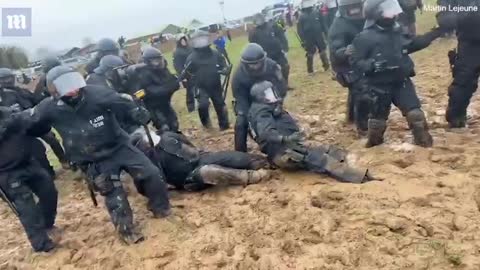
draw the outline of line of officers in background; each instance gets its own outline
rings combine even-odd
[[[289,170],[305,170],[328,175],[342,182],[361,183],[377,179],[364,168],[354,168],[349,165],[347,151],[331,145],[307,146],[297,123],[282,106],[289,90],[285,41],[272,23],[260,18],[250,37],[251,42],[242,52],[241,61],[232,78],[236,117],[235,130],[235,151],[211,153],[198,149],[181,133],[176,115],[171,103],[171,97],[183,83],[187,91],[187,106],[193,112],[192,97],[197,97],[200,120],[206,129],[211,127],[208,109],[211,100],[217,113],[220,130],[229,128],[225,96],[231,68],[220,53],[212,49],[209,34],[199,30],[189,39],[180,36],[174,58],[177,77],[170,72],[163,54],[153,47],[143,50],[142,64],[126,65],[117,44],[105,38],[97,44],[98,55],[87,67],[88,76],[86,80],[81,74],[50,59],[45,60],[45,76],[34,94],[15,86],[11,70],[0,68],[0,194],[18,216],[35,251],[51,251],[55,246],[48,235],[54,230],[58,194],[52,181],[54,173],[48,174],[49,164],[43,146],[36,138],[50,137],[50,145],[59,143],[49,129],[54,128],[61,137],[65,153],[58,151],[57,155],[64,164],[70,162],[87,174],[92,190],[104,196],[107,210],[120,237],[126,243],[137,243],[145,239],[133,224],[133,214],[120,179],[120,172],[131,174],[138,192],[148,198],[147,207],[157,219],[168,216],[170,209],[166,183],[180,189],[197,190],[210,186],[230,184],[249,185],[268,179],[269,173],[262,169],[267,165]],[[408,55],[426,47],[444,32],[456,29],[459,45],[453,68],[455,78],[451,88],[447,119],[452,127],[464,127],[469,99],[477,87],[479,50],[478,13],[461,13],[441,12],[437,16],[439,26],[420,36],[406,35],[397,22],[402,9],[396,0],[339,1],[339,11],[330,28],[328,37],[331,63],[339,82],[349,89],[357,129],[368,137],[367,148],[381,144],[391,104],[397,105],[406,117],[417,145],[428,147],[433,144],[411,77],[415,75],[413,62]],[[303,11],[298,26],[305,48],[315,33],[313,6],[309,0],[302,1]],[[247,153],[247,138],[250,134],[267,159]],[[152,134],[146,125],[151,121],[158,130]],[[314,27],[305,27],[309,21]]]

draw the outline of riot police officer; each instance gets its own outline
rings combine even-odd
[[[254,138],[260,147],[261,151],[266,154],[270,162],[282,169],[293,170],[306,170],[323,174],[328,174],[342,182],[361,183],[370,180],[367,169],[356,169],[349,166],[346,161],[346,151],[336,147],[328,145],[317,147],[308,147],[303,144],[303,135],[295,121],[283,108],[283,101],[276,92],[275,86],[270,81],[261,81],[252,86],[251,93],[252,103],[250,109],[248,119]]]
[[[47,74],[47,83],[55,98],[46,99],[30,111],[26,112],[22,120],[32,124],[51,124],[59,133],[63,140],[66,151],[71,161],[82,167],[86,165],[89,178],[96,190],[103,196],[112,221],[122,240],[128,243],[136,243],[142,240],[143,236],[135,230],[133,223],[133,215],[125,192],[120,181],[119,175],[123,169],[131,175],[139,192],[148,198],[148,209],[158,218],[169,215],[170,207],[163,172],[149,161],[146,156],[130,144],[128,135],[120,127],[116,118],[128,119],[133,123],[145,125],[149,119],[148,114],[138,107],[130,100],[126,99],[111,89],[95,85],[87,85],[81,74],[65,66],[57,66]]]
[[[60,61],[57,57],[53,56],[49,56],[42,60],[42,70],[43,72],[39,79],[39,80],[36,85],[34,92],[36,99],[36,103],[38,103],[44,99],[48,97],[50,97],[50,93],[48,91],[46,83],[46,74],[53,68],[62,64],[61,63]]]
[[[267,80],[274,84],[278,94],[284,100],[287,92],[287,85],[282,74],[281,67],[274,61],[266,56],[268,55],[261,46],[252,42],[246,46],[241,55],[241,63],[235,72],[232,79],[232,89],[235,102],[236,123],[235,124],[235,150],[243,152],[247,152],[248,120],[248,114],[251,104],[250,90],[255,83],[259,81]]]
[[[177,74],[177,76],[181,76],[186,64],[188,56],[192,53],[192,50],[188,43],[187,35],[183,34],[178,34],[177,39],[176,48],[173,57],[173,64]],[[191,79],[186,75],[182,83],[186,90],[186,103],[188,112],[193,112],[195,109],[195,89]]]
[[[0,198],[9,203],[11,208],[15,211],[35,252],[49,252],[56,246],[49,237],[48,232],[54,229],[57,207],[58,194],[52,179],[45,169],[37,162],[32,151],[34,142],[38,141],[35,137],[48,132],[49,128],[43,129],[34,128],[28,129],[19,121],[12,116],[13,109],[6,107],[0,107],[0,189],[1,191]],[[37,203],[33,195],[39,199]]]
[[[276,62],[281,66],[282,74],[288,85],[288,81],[290,70],[290,66],[288,62],[287,55],[288,49],[288,42],[286,38],[284,30],[282,29],[276,24],[269,23],[266,18],[263,14],[257,14],[255,18],[255,27],[249,35],[249,42],[259,44],[266,52],[268,57]]]
[[[15,74],[10,69],[4,68],[0,68],[0,106],[10,107],[16,112],[22,111],[33,107],[36,103],[35,95],[26,89],[15,86]],[[42,142],[38,140],[33,140],[31,144],[33,148],[32,152],[37,161],[50,175],[53,179],[55,176],[55,172],[48,159],[46,153],[46,149]],[[67,168],[67,161],[62,147],[56,138],[53,132],[48,132],[42,135],[42,139],[49,144],[63,166]]]
[[[227,89],[222,89],[221,74],[229,76],[229,66],[227,66],[225,58],[218,52],[210,47],[211,43],[209,32],[199,30],[192,35],[191,40],[191,44],[193,51],[187,59],[186,70],[193,78],[196,89],[196,95],[198,102],[198,112],[202,125],[206,128],[211,128],[211,122],[209,112],[210,100],[211,100],[217,114],[219,126],[221,130],[225,130],[229,128],[228,111],[225,102],[224,91]]]
[[[325,71],[329,69],[329,63],[326,51],[326,45],[323,34],[327,32],[327,28],[318,9],[315,9],[316,0],[303,0],[301,4],[302,12],[297,25],[297,30],[303,46],[306,51],[307,63],[307,71],[310,75],[314,72],[313,67],[313,58],[316,51],[318,51]]]
[[[404,34],[400,26],[397,22],[397,16],[403,11],[396,0],[366,0],[363,9],[366,19],[365,30],[358,35],[353,41],[354,51],[353,58],[354,66],[359,74],[363,74],[366,80],[366,89],[371,97],[372,103],[368,125],[368,138],[367,147],[372,147],[383,143],[386,126],[392,103],[400,109],[407,120],[414,137],[414,143],[423,147],[431,147],[434,141],[428,131],[428,125],[413,83],[411,79],[415,74],[414,64],[409,54],[420,50],[430,45],[433,40],[439,37],[443,33],[438,29],[434,29],[424,35],[413,37]]]
[[[403,11],[399,16],[399,22],[402,26],[403,27],[405,32],[411,34],[409,35],[415,36],[416,34],[416,15],[415,13],[417,9],[423,9],[423,1],[421,0],[399,0],[399,3],[403,10]]]
[[[86,83],[90,85],[97,85],[109,88],[117,91],[118,92],[122,92],[123,87],[120,82],[115,71],[115,69],[124,65],[124,61],[121,57],[113,55],[108,55],[103,57],[100,61],[99,66],[95,69],[93,73],[89,74],[86,79]]]
[[[454,66],[453,71],[453,81],[449,88],[449,100],[446,112],[446,118],[451,128],[461,128],[466,126],[467,112],[467,108],[473,93],[477,90],[480,73],[480,1],[476,0],[471,1],[465,0],[456,0],[452,1],[438,0],[439,5],[445,7],[445,11],[439,12],[437,16],[438,25],[446,32],[450,32],[452,30],[456,30],[458,43],[456,53],[452,54],[451,64]],[[466,11],[458,12],[448,10],[449,5],[463,7]]]
[[[355,73],[350,62],[353,51],[352,41],[363,29],[365,22],[362,11],[362,0],[339,0],[338,3],[339,14],[334,20],[328,34],[329,40],[329,47],[331,64],[336,76],[337,81],[344,87],[348,88],[347,113],[347,122],[355,122],[359,135],[365,135],[368,128],[369,99],[359,86],[362,82],[362,74]]]
[[[145,64],[144,68],[139,69],[141,79],[140,83],[146,94],[144,101],[147,108],[151,113],[154,126],[161,131],[165,131],[169,130],[175,132],[179,132],[179,126],[176,113],[171,104],[171,100],[173,95],[180,87],[177,77],[170,72],[167,66],[167,62],[161,51],[153,47],[148,47],[143,50],[142,57]]]
[[[143,129],[140,129],[132,134],[133,144],[140,149],[154,160],[158,159],[166,175],[167,182],[179,189],[186,189],[192,191],[203,189],[210,186],[243,185],[255,184],[269,178],[271,174],[267,171],[262,169],[269,164],[262,156],[253,155],[246,153],[233,151],[207,152],[197,149],[184,135],[170,132],[164,132],[156,139],[157,134],[152,134],[153,138],[156,143],[155,148],[152,148]]]
[[[107,55],[113,55],[120,56],[120,49],[118,43],[113,40],[108,38],[104,38],[104,39],[99,40],[95,47],[96,54],[94,58],[89,62],[87,64],[85,70],[87,74],[87,75],[93,73],[94,71],[99,65],[102,58]]]

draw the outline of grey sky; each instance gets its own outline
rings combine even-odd
[[[218,0],[74,0],[0,0],[0,7],[31,7],[33,15],[32,28],[33,32],[32,37],[13,38],[1,37],[0,44],[13,44],[21,46],[33,54],[38,47],[46,47],[58,50],[81,45],[82,40],[87,37],[97,40],[104,37],[118,38],[121,34],[129,38],[152,33],[161,30],[162,26],[170,23],[179,24],[184,24],[191,19],[196,18],[205,23],[218,22],[222,20],[222,15]],[[228,19],[234,19],[253,14],[260,11],[264,6],[277,2],[276,0],[225,0],[225,14]]]

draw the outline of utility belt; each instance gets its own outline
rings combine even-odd
[[[356,72],[352,71],[347,71],[349,72],[342,72],[336,73],[336,79],[341,86],[346,87],[350,87],[353,83],[357,82],[360,78],[360,77]]]

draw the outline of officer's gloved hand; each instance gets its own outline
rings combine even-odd
[[[350,56],[353,55],[355,53],[355,49],[353,45],[351,44],[347,46],[344,53],[346,53],[344,54]]]
[[[305,134],[302,132],[296,132],[292,134],[287,136],[283,136],[282,139],[282,143],[283,143],[290,147],[291,146],[296,146],[300,144],[304,141],[305,137]]]
[[[17,113],[22,111],[22,110],[21,106],[17,103],[12,105],[11,104],[10,109],[11,109],[13,113]]]
[[[387,70],[388,69],[387,64],[387,60],[378,60],[373,62],[373,70],[375,73],[379,72],[383,72]]]
[[[134,108],[136,109],[131,110],[130,115],[133,120],[137,123],[141,125],[147,125],[150,120],[151,120],[149,112],[145,108],[141,107]]]

